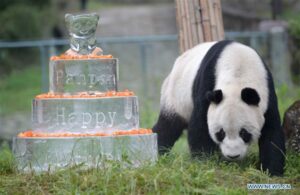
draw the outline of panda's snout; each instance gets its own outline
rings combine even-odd
[[[227,155],[228,158],[233,159],[237,159],[240,155]]]
[[[229,160],[239,160],[243,159],[247,152],[247,145],[240,139],[229,139],[227,136],[223,141],[220,146],[221,151],[224,157]]]

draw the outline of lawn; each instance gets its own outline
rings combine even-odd
[[[121,167],[116,163],[103,169],[94,169],[82,171],[78,168],[72,168],[54,173],[32,174],[24,174],[18,173],[14,170],[13,157],[8,148],[3,145],[0,154],[1,158],[0,163],[0,194],[85,194],[189,194],[193,193],[198,194],[247,194],[251,192],[264,195],[267,191],[270,194],[295,194],[299,193],[300,187],[300,157],[295,154],[288,153],[286,159],[286,171],[284,177],[270,177],[256,169],[257,159],[257,155],[252,153],[243,161],[239,163],[228,163],[221,160],[216,155],[207,159],[199,160],[191,159],[187,153],[186,139],[182,138],[177,143],[174,149],[170,155],[160,157],[158,161],[155,165],[134,169],[126,169]],[[249,191],[246,186],[250,183],[271,183],[290,184],[293,190],[274,190],[270,191],[263,190]]]
[[[0,116],[8,115],[12,114],[16,112],[30,112],[31,108],[31,102],[34,96],[41,92],[41,72],[40,67],[34,66],[21,70],[16,70],[6,77],[0,79]]]
[[[127,169],[123,168],[117,163],[112,163],[112,165],[103,169],[80,170],[80,167],[75,167],[54,173],[32,174],[26,174],[18,173],[14,168],[14,159],[10,150],[6,144],[2,145],[0,151],[0,194],[114,194],[246,194],[250,193],[261,194],[299,194],[300,190],[300,156],[288,151],[286,158],[285,177],[271,177],[257,169],[258,160],[257,153],[257,147],[253,147],[247,158],[241,162],[237,163],[229,163],[222,160],[216,155],[206,159],[191,159],[189,155],[185,133],[180,140],[178,140],[170,155],[159,157],[158,162],[154,165],[133,169]],[[38,68],[30,68],[20,72],[16,72],[10,76],[0,80],[0,102],[2,114],[12,113],[21,110],[26,111],[30,111],[30,105],[27,105],[36,94],[40,93],[40,77]],[[300,95],[299,90],[290,90],[284,86],[276,90],[279,98],[279,105],[281,114],[296,99],[300,99]],[[246,185],[250,183],[268,183],[291,184],[292,190],[248,190]],[[146,127],[152,127],[158,115],[149,108],[141,113],[141,126]]]

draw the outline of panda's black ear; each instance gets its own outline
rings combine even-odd
[[[259,95],[255,89],[251,88],[244,88],[243,90],[242,88],[241,95],[241,99],[246,103],[250,105],[253,105],[258,106],[259,102],[260,102],[260,98]]]
[[[214,103],[218,104],[222,101],[223,97],[222,91],[220,90],[213,90],[215,91],[210,91],[206,92],[206,97],[210,102],[214,102]]]

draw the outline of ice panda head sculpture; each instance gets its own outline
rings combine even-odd
[[[162,85],[161,94],[161,106],[159,118],[153,129],[158,135],[158,143],[159,151],[163,153],[171,149],[175,142],[179,137],[184,129],[187,129],[190,150],[193,156],[197,156],[200,154],[210,154],[219,148],[224,157],[230,160],[234,160],[241,159],[246,156],[249,145],[253,143],[258,143],[259,147],[259,154],[262,170],[267,170],[273,175],[279,175],[283,174],[285,148],[283,132],[281,128],[280,119],[275,91],[272,76],[260,57],[255,50],[245,45],[236,42],[224,41],[203,43],[187,51],[177,58],[172,70]]]
[[[245,157],[247,152],[248,147],[252,142],[256,143],[258,139],[265,120],[263,114],[259,108],[260,97],[256,90],[252,88],[245,88],[241,89],[237,87],[232,89],[227,89],[210,91],[206,93],[206,98],[211,102],[208,110],[207,117],[208,127],[210,136],[216,144],[218,144],[222,153],[225,158],[230,160],[241,159]]]

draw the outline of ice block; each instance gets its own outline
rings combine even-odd
[[[65,18],[70,36],[70,49],[60,55],[51,57],[49,65],[49,92],[37,95],[32,102],[32,128],[19,133],[13,140],[13,151],[17,168],[20,172],[31,172],[53,171],[74,166],[82,168],[100,168],[113,165],[112,161],[126,167],[137,167],[152,164],[157,160],[157,135],[150,129],[139,127],[138,99],[132,91],[126,90],[118,91],[118,59],[109,54],[104,55],[102,49],[96,46],[95,33],[99,18],[98,14],[81,14],[77,15],[67,14]]]
[[[91,133],[95,132],[112,133],[117,130],[122,130],[139,129],[139,122],[138,101],[136,96],[129,96],[127,97],[120,97],[88,98],[60,98],[38,99],[33,99],[32,116],[32,125],[33,129],[45,132],[74,132]]]
[[[67,60],[63,59],[57,60],[51,60],[49,66],[50,92],[55,93],[64,93],[75,94],[79,92],[88,92],[99,91],[103,92],[110,91],[117,91],[117,82],[118,78],[117,73],[118,67],[118,63],[117,59],[111,58],[113,59],[87,59]]]
[[[18,171],[27,172],[33,171],[37,172],[46,171],[53,171],[77,165],[79,165],[84,168],[100,168],[105,166],[109,166],[112,161],[116,161],[127,167],[136,167],[153,164],[157,159],[157,147],[156,134],[148,134],[144,135],[116,136],[93,137],[77,138],[14,138],[13,143],[13,151],[15,155]]]

